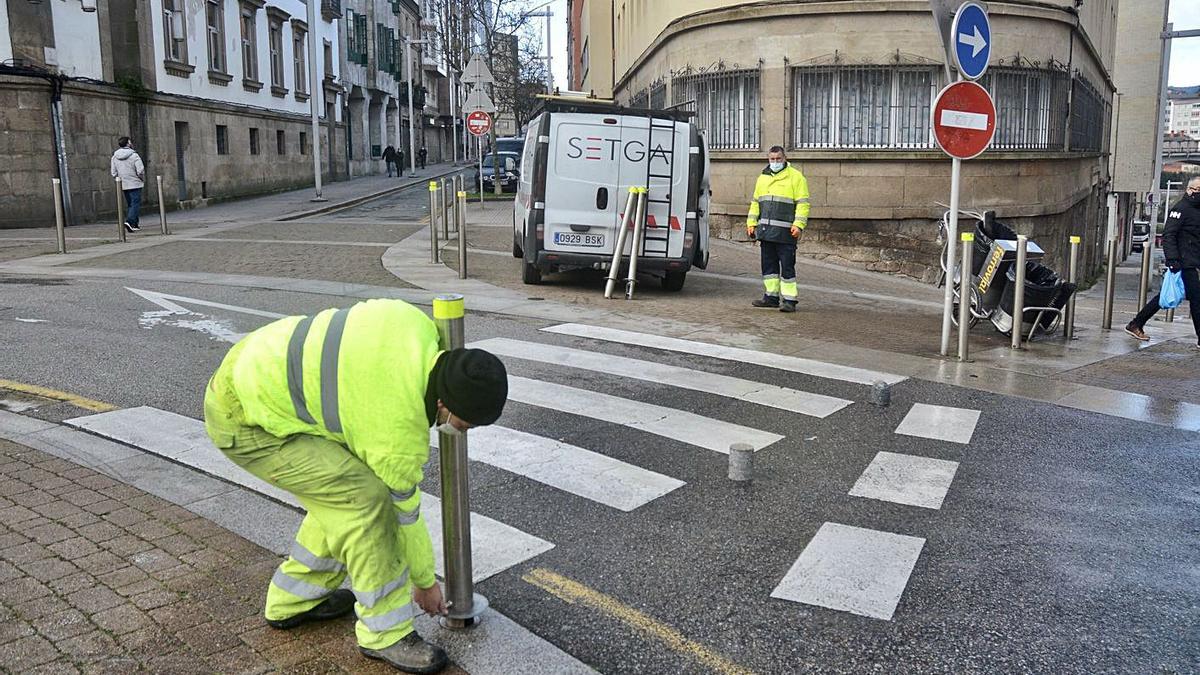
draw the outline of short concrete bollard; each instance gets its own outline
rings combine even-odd
[[[883,381],[877,381],[872,384],[870,395],[870,402],[874,405],[881,407],[885,407],[889,405],[891,400],[891,385]]]
[[[728,479],[736,481],[752,481],[753,467],[753,458],[754,448],[748,443],[735,443],[730,446],[729,454]]]

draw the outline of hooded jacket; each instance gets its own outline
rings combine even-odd
[[[114,153],[110,162],[110,173],[113,177],[122,179],[122,189],[127,190],[140,188],[144,187],[144,165],[139,155],[131,148],[118,148]]]
[[[1163,250],[1165,261],[1168,266],[1186,268],[1200,268],[1200,207],[1184,197],[1170,209],[1162,237]]]

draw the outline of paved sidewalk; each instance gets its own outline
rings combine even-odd
[[[261,615],[265,586],[280,557],[185,509],[79,465],[0,438],[0,670],[24,673],[121,673],[142,670],[161,673],[391,673],[397,671],[359,655],[353,635],[353,617],[279,632],[266,626]]]

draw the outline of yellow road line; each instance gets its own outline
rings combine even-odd
[[[36,385],[22,383],[4,379],[0,379],[0,388],[35,395],[54,400],[66,402],[80,408],[96,412],[105,412],[116,410],[117,406],[69,393]]]
[[[677,630],[609,596],[547,569],[538,568],[522,576],[523,580],[568,603],[588,606],[612,617],[662,642],[671,650],[692,658],[719,673],[730,675],[749,675],[753,672],[735,663],[704,645],[687,638]]]

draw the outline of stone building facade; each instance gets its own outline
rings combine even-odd
[[[621,103],[652,107],[678,105],[693,110],[709,145],[714,179],[711,221],[717,234],[740,237],[754,181],[763,168],[767,148],[779,143],[808,177],[813,206],[811,222],[801,241],[801,252],[845,264],[932,280],[938,274],[938,222],[949,199],[950,162],[932,140],[930,112],[936,93],[946,84],[945,55],[926,2],[907,0],[832,1],[628,0],[614,3],[575,0],[572,14],[572,88],[603,94],[610,89]],[[980,82],[992,92],[998,108],[997,134],[989,152],[963,164],[962,207],[992,210],[1047,249],[1051,265],[1063,270],[1069,235],[1084,235],[1083,269],[1096,270],[1102,259],[1116,33],[1117,0],[1038,0],[990,4],[993,41],[989,74]],[[611,43],[611,64],[597,48]]]
[[[314,30],[308,27],[305,4],[299,0],[203,0],[100,0],[96,3],[59,0],[44,3],[8,2],[0,34],[0,130],[0,228],[52,225],[54,214],[50,178],[63,177],[70,224],[95,220],[116,212],[115,186],[109,174],[109,159],[119,136],[129,136],[147,166],[148,186],[161,174],[168,208],[192,207],[245,195],[301,187],[313,183],[309,68],[317,67],[323,177],[331,181],[348,175],[344,153],[345,129],[339,118],[336,11],[327,0]],[[317,64],[309,64],[307,39],[321,39]],[[61,91],[61,134],[56,134],[52,104]],[[145,201],[154,205],[158,198],[150,188]]]

